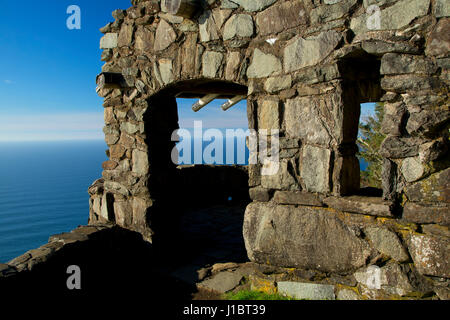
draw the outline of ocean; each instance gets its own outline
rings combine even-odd
[[[102,162],[107,160],[105,152],[108,146],[102,141],[71,141],[69,142],[22,142],[6,143],[0,142],[0,263],[5,263],[31,249],[35,249],[46,243],[51,235],[70,231],[81,225],[87,224],[89,212],[88,195],[87,190],[91,183],[102,176]],[[235,143],[234,163],[239,163],[237,148]],[[226,143],[224,143],[223,159],[226,164]],[[360,168],[364,170],[367,165],[363,161]],[[202,143],[205,148],[210,143]],[[248,148],[244,156],[248,157]],[[192,144],[192,161],[194,149]]]
[[[80,225],[86,225],[88,221],[89,209],[89,196],[87,190],[92,182],[101,177],[102,168],[101,163],[107,160],[105,152],[108,146],[102,141],[72,141],[68,142],[16,142],[0,143],[0,263],[5,263],[31,249],[36,248],[46,243],[50,235],[70,231]]]

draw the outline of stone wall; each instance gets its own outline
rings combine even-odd
[[[280,169],[277,175],[261,176],[262,165],[249,165],[249,194],[254,201],[247,208],[243,232],[249,257],[253,262],[315,270],[329,274],[355,277],[364,297],[425,296],[435,292],[442,298],[448,298],[449,260],[449,125],[450,7],[446,0],[363,0],[240,0],[204,1],[197,15],[189,19],[167,13],[160,1],[133,1],[131,9],[113,11],[114,21],[100,30],[105,34],[101,40],[103,72],[120,75],[121,81],[112,86],[98,87],[98,94],[104,98],[105,122],[104,132],[110,160],[103,164],[103,177],[90,187],[90,222],[112,222],[140,233],[151,242],[157,232],[152,223],[174,195],[169,191],[179,181],[174,175],[177,167],[170,162],[171,132],[178,127],[175,95],[190,88],[205,93],[211,92],[208,83],[232,93],[234,86],[247,87],[248,119],[250,129],[280,129]],[[361,102],[384,102],[385,113],[382,128],[386,137],[379,152],[383,158],[382,197],[371,197],[361,194],[356,142]],[[374,15],[366,10],[373,4],[378,4],[380,23],[376,30],[367,27]],[[374,289],[369,277],[378,266],[383,284]]]

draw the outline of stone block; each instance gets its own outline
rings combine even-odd
[[[381,68],[380,72],[382,75],[403,74],[411,73],[432,74],[437,71],[437,67],[432,61],[420,56],[410,55],[391,53],[387,53],[382,57],[381,64]]]
[[[436,17],[446,17],[450,16],[450,5],[448,1],[446,0],[436,0],[435,9],[434,13]]]
[[[450,48],[450,18],[446,18],[440,20],[436,25],[430,35],[428,40],[428,44],[426,50],[426,54],[437,57],[445,57],[449,56]],[[447,4],[447,7],[450,7],[450,5]]]
[[[404,138],[392,136],[388,136],[382,143],[380,147],[380,151],[379,152],[381,156],[388,158],[399,159],[403,158],[414,157],[418,155],[419,151],[420,140],[415,138]]]
[[[310,283],[305,283],[286,281],[282,281],[277,283],[278,287],[278,292],[297,299],[302,300],[335,300],[334,286],[330,285]]]
[[[275,129],[280,129],[280,114],[279,109],[280,109],[278,100],[262,100],[259,105],[258,120],[258,129],[264,129],[268,130]]]
[[[410,157],[412,158],[407,158],[402,161],[401,170],[403,176],[407,182],[413,182],[418,180],[423,177],[426,172],[426,170],[424,166],[419,157]]]
[[[296,191],[276,191],[274,197],[274,201],[279,204],[296,205],[319,206],[317,207],[324,206],[319,195],[312,193]]]
[[[231,17],[225,24],[223,35],[223,40],[229,40],[238,37],[242,38],[247,37],[251,37],[254,32],[254,25],[253,20],[251,16],[246,14],[236,14]]]
[[[100,49],[112,49],[117,47],[118,35],[117,33],[107,33],[101,38],[100,43]]]
[[[148,174],[149,170],[149,166],[148,155],[146,152],[135,149],[132,152],[132,172],[142,176]]]
[[[391,231],[387,229],[374,227],[370,227],[365,229],[364,228],[364,232],[369,240],[370,240],[376,249],[383,254],[388,256],[399,262],[408,261],[409,257],[405,249],[399,239],[397,235]]]
[[[450,278],[450,241],[446,238],[417,234],[410,234],[408,238],[408,248],[417,269],[421,274],[426,275],[439,277]]]
[[[203,281],[197,285],[197,287],[211,290],[216,291],[221,293],[225,293],[237,287],[243,277],[242,274],[234,272],[225,271],[217,274],[211,278]]]
[[[167,48],[174,42],[175,42],[177,36],[174,30],[170,24],[166,21],[163,19],[161,19],[156,31],[154,45],[154,50],[157,51],[161,51]]]
[[[361,298],[359,295],[359,294],[352,290],[348,289],[341,289],[337,294],[337,300],[349,301],[354,300],[361,300]]]
[[[267,202],[269,201],[271,196],[270,195],[269,190],[259,187],[255,187],[257,188],[250,188],[249,193],[251,199],[255,201],[263,202]]]
[[[297,97],[299,98],[289,99],[285,105],[285,116],[284,116],[286,127],[286,131],[289,137],[296,138],[301,138],[304,142],[308,142],[313,144],[328,145],[331,141],[331,137],[324,123],[324,120],[319,111],[321,103],[320,101],[313,97]]]
[[[417,182],[411,185],[406,188],[406,195],[409,200],[413,202],[443,202],[450,203],[450,168],[433,174],[427,178],[423,180]]]
[[[369,30],[367,20],[374,14],[363,14],[360,16],[356,17],[351,20],[350,27],[356,35],[358,35],[369,31],[382,30],[393,30],[400,29],[407,26],[415,19],[427,14],[430,6],[430,0],[403,0],[397,2],[393,5],[386,8],[380,11],[380,23],[379,28],[375,25],[371,26],[369,23],[370,28]]]
[[[435,223],[442,225],[450,225],[450,206],[443,204],[433,204],[419,203],[407,202],[403,210],[403,219],[411,222],[418,223],[422,224]]]
[[[380,198],[373,197],[353,196],[346,197],[328,197],[323,200],[324,203],[330,207],[341,211],[361,214],[377,216],[386,217],[393,217],[392,211],[394,206],[393,202],[389,201],[385,201]]]
[[[362,267],[370,254],[370,247],[365,241],[355,236],[345,224],[326,209],[307,207],[283,206],[264,203],[252,203],[247,207],[244,220],[244,239],[249,258],[254,262],[284,267],[293,267],[318,270],[326,272],[346,272]]]
[[[300,168],[300,174],[307,192],[315,192],[328,193],[330,190],[330,172],[331,150],[308,145],[307,145],[303,147]]]
[[[329,5],[323,6],[319,6],[315,8],[311,11],[311,21],[313,24],[322,23],[330,21],[339,19],[348,14],[353,7],[357,4],[358,0],[342,0],[338,1],[332,1]]]
[[[117,42],[119,48],[120,47],[130,46],[132,42],[133,38],[134,26],[129,24],[123,24],[120,31]]]
[[[270,93],[275,93],[285,89],[289,89],[291,87],[292,83],[292,78],[289,74],[288,76],[272,77],[268,78],[265,82],[264,87],[265,90]]]
[[[281,62],[277,57],[271,54],[267,54],[258,49],[255,48],[252,61],[247,71],[248,78],[262,78],[280,74],[282,70]]]
[[[289,169],[290,164],[288,160],[280,160],[279,162],[275,162],[269,161],[262,166],[261,171],[266,170],[269,172],[273,172],[275,174],[261,174],[261,185],[265,188],[269,189],[284,190],[298,190],[299,187]]]
[[[386,76],[382,78],[381,83],[381,87],[386,91],[391,91],[399,93],[411,92],[425,90],[431,90],[439,88],[441,84],[438,78],[432,77],[427,77],[413,74],[411,75],[406,75]]]
[[[219,39],[219,32],[217,27],[215,23],[213,15],[211,11],[205,11],[199,18],[199,27],[200,41],[203,42],[207,42]]]
[[[202,60],[203,72],[203,76],[207,78],[216,78],[218,75],[220,69],[221,69],[224,56],[223,54],[219,52],[208,51],[203,54]]]
[[[295,38],[291,43],[287,45],[284,51],[284,70],[287,72],[295,71],[305,67],[317,64],[330,54],[335,48],[336,48],[342,37],[339,33],[333,30],[320,33],[318,36],[313,36],[305,39],[301,37]]]
[[[281,32],[281,31],[295,27],[299,25],[304,25],[308,24],[308,17],[301,1],[291,1],[287,2],[284,2],[279,5],[273,6],[256,15],[256,22],[259,29],[259,34],[264,35]]]

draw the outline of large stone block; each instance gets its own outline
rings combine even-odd
[[[284,70],[287,72],[295,71],[305,67],[314,65],[320,62],[332,52],[332,50],[336,48],[342,37],[339,33],[333,30],[320,33],[318,36],[313,36],[305,39],[301,37],[295,39],[284,49]]]
[[[157,28],[155,36],[154,49],[155,51],[159,51],[163,50],[167,48],[174,42],[176,38],[176,34],[171,25],[163,19],[162,18]]]
[[[152,50],[153,49],[154,39],[154,32],[142,26],[139,26],[136,32],[135,37],[135,47],[136,49],[148,52]]]
[[[364,14],[351,20],[350,27],[356,35],[369,31],[380,30],[393,30],[402,28],[410,24],[416,18],[426,15],[430,6],[430,0],[403,0],[395,3],[395,4],[384,9],[379,12],[380,16],[380,24],[378,27],[375,23],[371,23],[376,16],[373,11],[369,14]]]
[[[301,1],[289,1],[271,7],[256,15],[256,22],[259,29],[259,33],[262,35],[281,32],[283,30],[295,27],[299,25],[304,25],[308,23],[308,18],[303,5]]]
[[[440,128],[447,122],[450,117],[450,110],[444,106],[441,108],[432,108],[431,110],[423,109],[419,111],[414,110],[410,112],[409,117],[406,124],[406,129],[408,133],[412,135],[421,134],[432,136],[439,132]],[[443,106],[446,102],[442,102]]]
[[[417,234],[411,234],[408,239],[408,243],[409,251],[412,257],[416,267],[421,274],[440,277],[450,278],[450,242],[447,238],[435,237]]]
[[[450,226],[450,206],[446,205],[433,205],[422,203],[418,203],[408,202],[405,206],[403,212],[403,219],[416,223],[425,224],[430,223],[434,223]]]
[[[387,296],[385,295],[393,295],[402,296],[406,295],[414,290],[409,281],[407,276],[398,264],[394,263],[390,263],[381,268],[377,266],[373,265],[358,271],[354,275],[359,284],[363,286],[361,292],[370,298],[382,298]]]
[[[247,76],[250,78],[260,78],[267,77],[280,74],[282,70],[281,62],[278,58],[271,54],[266,54],[259,49],[255,49],[252,62],[249,67],[247,71]]]
[[[135,149],[134,149],[132,153],[132,171],[137,174],[142,176],[148,174],[149,168],[148,154],[145,152]]]
[[[302,158],[300,166],[300,174],[307,192],[315,192],[328,193],[330,190],[330,172],[331,150],[308,145],[307,145],[303,147],[302,154]]]
[[[446,0],[437,0],[435,6],[435,11],[434,13],[436,17],[446,17],[450,16],[450,3]]]
[[[134,26],[129,24],[123,24],[120,31],[118,38],[118,47],[130,46],[132,42],[133,38]]]
[[[428,44],[426,50],[427,55],[439,57],[445,57],[450,55],[450,18],[446,18],[440,20],[432,31],[428,40]],[[447,7],[450,7],[450,5],[447,4]]]
[[[269,189],[284,190],[299,190],[299,187],[294,178],[289,168],[290,164],[288,160],[282,160],[279,162],[275,162],[269,161],[262,166],[261,171],[266,170],[270,173],[271,172],[275,174],[261,174],[261,185],[265,188]]]
[[[383,228],[371,227],[364,229],[364,231],[367,237],[372,243],[377,250],[383,254],[388,256],[399,262],[408,261],[409,257],[405,249],[401,243],[397,235],[391,231]]]
[[[321,6],[314,8],[311,12],[311,19],[312,23],[322,23],[338,19],[349,13],[352,8],[357,4],[358,0],[340,0],[338,1],[332,1],[329,5],[325,6]]]
[[[101,38],[100,43],[100,49],[112,49],[117,47],[118,35],[117,33],[107,33]]]
[[[297,191],[276,191],[274,197],[274,201],[279,204],[297,205],[318,206],[318,207],[323,206],[321,199],[317,194]]]
[[[226,23],[224,28],[223,39],[225,40],[229,40],[235,37],[251,37],[254,32],[254,25],[252,17],[250,15],[242,14],[238,14],[232,16]]]
[[[438,172],[423,180],[415,183],[411,185],[406,188],[406,195],[409,200],[415,202],[443,202],[450,203],[450,167],[448,169]]]
[[[407,182],[413,182],[418,180],[423,177],[426,172],[424,165],[421,161],[419,157],[410,157],[412,158],[407,158],[403,160],[401,168],[401,173],[402,171],[403,176]]]
[[[258,129],[266,129],[268,130],[273,129],[280,129],[279,100],[263,100],[260,104],[258,116]]]
[[[365,263],[370,254],[371,249],[365,241],[359,238],[340,220],[331,214],[328,210],[310,207],[278,206],[260,203],[252,203],[247,208],[244,221],[244,238],[249,257],[252,261],[264,264],[270,264],[278,266],[320,270],[326,272],[346,272],[362,267]]]
[[[335,300],[334,287],[333,285],[318,284],[312,283],[305,283],[286,281],[279,281],[278,284],[278,292],[297,299],[302,300]]]
[[[415,73],[430,74],[436,72],[437,68],[431,61],[419,56],[392,53],[388,53],[383,56],[381,62],[381,68],[380,72],[382,75]]]
[[[323,199],[324,203],[330,207],[341,211],[369,215],[388,217],[392,217],[393,215],[392,211],[393,211],[394,204],[389,201],[385,201],[380,198],[374,197],[350,196],[348,197],[330,197]]]
[[[410,74],[412,75],[406,75],[386,76],[382,78],[381,83],[382,88],[386,91],[389,91],[399,93],[413,92],[423,90],[431,90],[439,88],[441,84],[438,78],[434,77],[427,77],[420,75]]]
[[[285,107],[285,121],[287,134],[291,137],[297,137],[302,139],[303,141],[315,144],[325,145],[329,145],[331,141],[331,137],[324,123],[324,120],[321,115],[319,110],[321,103],[320,101],[313,97],[299,97],[297,98],[287,100]]]
[[[264,87],[265,90],[270,93],[274,93],[278,92],[282,90],[291,88],[292,82],[292,78],[289,74],[288,76],[272,77],[268,78],[265,82]]]
[[[172,60],[168,59],[162,59],[158,60],[159,69],[159,73],[162,83],[162,84],[166,85],[174,81],[173,67],[173,63]]]
[[[412,157],[417,156],[419,152],[419,148],[420,140],[413,138],[404,138],[393,136],[388,136],[381,144],[379,152],[383,157],[397,159]]]
[[[203,72],[203,76],[204,76],[208,78],[216,78],[221,68],[223,59],[224,59],[224,55],[223,54],[219,52],[208,51],[204,53],[202,60]]]
[[[219,32],[217,27],[215,23],[213,15],[211,11],[205,11],[199,18],[199,27],[200,41],[203,42],[207,42],[219,39]]]

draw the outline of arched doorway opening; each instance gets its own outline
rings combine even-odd
[[[203,127],[198,137],[198,128],[179,128],[184,124],[179,114],[185,114],[191,103],[199,101],[209,95],[215,95],[215,102],[203,108],[218,108],[229,100],[246,102],[247,87],[229,82],[202,80],[176,82],[148,99],[148,109],[144,118],[147,135],[146,142],[150,164],[148,186],[153,203],[151,220],[154,233],[153,243],[165,267],[176,276],[186,277],[186,269],[191,270],[187,275],[195,278],[197,270],[208,265],[226,262],[244,262],[248,260],[242,230],[245,208],[250,203],[247,165],[248,149],[235,137],[230,141],[226,135],[227,126],[219,128]],[[238,161],[239,147],[244,147],[245,161]],[[231,142],[233,150],[233,162],[226,161]],[[196,113],[192,111],[192,119],[196,120]],[[217,123],[226,120],[224,115]]]

